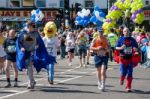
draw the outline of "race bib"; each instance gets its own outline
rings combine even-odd
[[[47,47],[47,50],[49,55],[53,55],[53,47]]]
[[[16,46],[15,45],[11,45],[7,47],[8,52],[12,53],[16,52]]]
[[[124,54],[127,55],[132,54],[132,47],[125,47],[124,50]]]

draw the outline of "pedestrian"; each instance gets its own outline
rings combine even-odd
[[[115,48],[114,48],[116,43],[118,39],[117,34],[116,36],[115,31],[112,27],[110,30],[110,32],[107,37],[109,41],[110,47],[110,51],[109,54],[111,63],[113,60],[113,56]]]
[[[130,38],[130,33],[128,28],[124,28],[123,31],[123,36],[119,38],[119,40],[117,41],[115,49],[120,52],[119,53],[119,54],[115,56],[119,57],[120,69],[120,85],[123,85],[124,84],[124,80],[125,78],[127,79],[126,82],[126,90],[127,92],[131,92],[132,83],[133,77],[133,67],[137,65],[137,64],[140,60],[139,58],[135,59],[138,54],[138,45],[135,39],[131,37]]]
[[[57,36],[56,37],[57,28],[55,23],[50,21],[51,22],[46,23],[45,27],[44,28],[45,37],[43,39],[46,49],[48,53],[48,55],[53,56],[56,60],[57,54],[57,50],[60,45],[60,42]],[[47,65],[48,79],[49,84],[54,84],[54,63],[49,64]]]
[[[95,66],[97,70],[98,85],[98,89],[102,90],[103,92],[105,89],[106,73],[108,61],[108,56],[109,46],[108,41],[106,37],[104,37],[103,33],[103,29],[100,29],[99,32],[98,37],[94,38],[92,41],[91,46],[91,50],[93,50],[94,54],[94,60]]]
[[[10,76],[10,67],[13,66],[14,70],[14,74],[15,78],[14,81],[15,79],[14,87],[18,87],[18,71],[16,65],[16,39],[17,41],[16,33],[14,29],[10,29],[12,30],[9,30],[8,36],[5,40],[3,45],[6,53],[6,64],[5,62],[6,67],[5,68],[7,81],[7,85],[4,87],[11,87]]]
[[[86,44],[87,42],[87,38],[85,36],[85,32],[83,31],[81,31],[77,38],[76,43],[78,46],[78,50],[80,61],[80,67],[86,67],[85,61],[87,60],[85,60],[86,56],[87,48]]]
[[[3,35],[3,31],[1,27],[0,30],[0,70],[2,73],[2,68],[4,67],[4,63],[6,54],[4,50],[3,45],[5,38]]]
[[[72,66],[72,60],[74,57],[75,43],[75,38],[73,33],[72,32],[68,32],[68,34],[66,40],[66,52],[68,52],[69,66]]]
[[[25,68],[27,69],[27,73],[29,84],[28,82],[27,89],[34,89],[34,87],[36,83],[34,79],[33,72],[34,74],[33,67],[33,56],[35,51],[38,47],[39,45],[37,40],[39,37],[40,36],[38,32],[36,32],[34,28],[35,28],[35,26],[32,22],[28,21],[27,24],[27,30],[22,32],[19,37],[17,42],[19,46],[19,48],[21,51],[21,52],[25,53],[24,59],[25,61]]]
[[[63,59],[65,58],[66,52],[66,44],[65,46],[66,39],[61,33],[60,36],[60,58]]]

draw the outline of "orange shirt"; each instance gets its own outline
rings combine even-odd
[[[100,37],[102,38],[97,37],[95,43],[93,47],[97,47],[101,46],[105,49],[108,49],[108,40],[104,37]]]
[[[100,46],[103,48],[98,50],[93,50],[94,53],[100,56],[106,56],[107,51],[108,47],[108,42],[106,38],[104,37],[100,37],[102,38],[97,37],[95,40],[94,44],[95,45],[91,46],[96,48]]]

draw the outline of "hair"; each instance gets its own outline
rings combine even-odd
[[[33,22],[29,21],[27,21],[27,27],[31,27],[30,26],[34,28],[35,24]]]
[[[113,33],[116,31],[112,28],[111,27],[110,32],[114,32]]]

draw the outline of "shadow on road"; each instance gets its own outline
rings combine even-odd
[[[59,93],[88,93],[97,94],[101,94],[99,93],[89,91],[75,90],[66,90],[62,89],[58,88],[60,89],[55,88],[51,89],[52,88],[47,89],[49,88],[45,89],[41,89],[40,91],[47,92],[52,92],[56,93],[54,92]]]
[[[59,85],[67,85],[80,86],[96,86],[97,88],[97,84],[76,84],[78,83],[74,84],[63,83],[59,83]],[[106,87],[115,87],[111,85],[110,85],[106,85]]]

